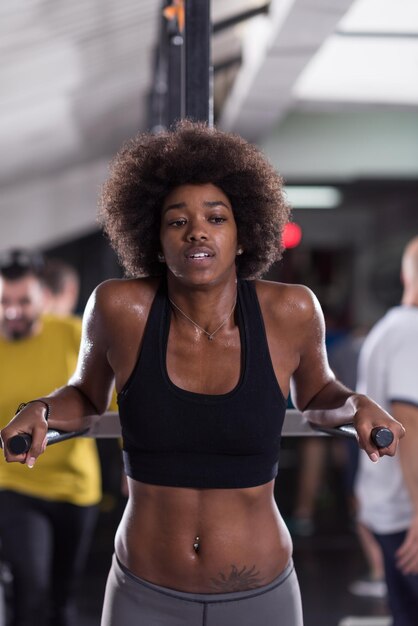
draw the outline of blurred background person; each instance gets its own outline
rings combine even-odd
[[[96,521],[101,492],[100,466],[95,441],[87,438],[77,438],[47,449],[44,462],[31,470],[19,464],[8,464],[0,459],[0,539],[3,557],[10,567],[13,579],[11,626],[74,626],[77,622],[75,601],[76,589],[87,558]],[[0,255],[0,421],[3,426],[23,400],[44,395],[65,384],[75,369],[81,336],[81,321],[75,317],[44,316],[45,304],[43,277],[44,263],[41,255],[25,250],[11,250]]]
[[[358,514],[359,522],[373,533],[383,553],[389,604],[393,617],[393,626],[416,626],[418,611],[418,393],[418,237],[414,237],[405,248],[402,259],[402,274],[403,292],[401,305],[393,308],[374,326],[364,342],[360,355],[358,377],[358,391],[371,397],[406,427],[406,436],[400,444],[398,457],[389,459],[384,458],[370,468],[361,452],[356,485],[356,491],[359,507]]]
[[[299,460],[296,497],[291,517],[287,520],[291,533],[296,536],[310,536],[318,530],[316,517],[321,498],[327,499],[330,486],[326,483],[325,470],[328,465],[338,468],[342,475],[342,485],[347,511],[352,512],[353,484],[358,452],[358,446],[355,440],[340,438],[307,437],[299,440]],[[358,356],[362,340],[361,333],[351,332],[339,319],[338,315],[326,310],[326,346],[329,363],[337,378],[345,385],[350,388],[355,388]]]
[[[58,315],[70,315],[75,313],[78,303],[80,288],[80,281],[78,273],[73,266],[58,258],[50,258],[46,257],[43,272],[43,280],[45,288],[45,311],[51,313]]]
[[[359,449],[355,441],[347,438],[340,441],[341,451],[345,458],[344,469],[344,486],[349,507],[349,513],[355,527],[360,544],[366,561],[367,571],[365,575],[349,584],[349,591],[355,595],[381,598],[385,597],[387,592],[384,573],[383,555],[379,546],[372,533],[363,525],[356,521],[357,511],[357,503],[355,495],[355,481],[358,467]],[[353,329],[348,333],[330,349],[328,354],[331,366],[337,377],[343,381],[345,385],[351,388],[357,388],[357,374],[359,355],[369,328],[360,326]]]

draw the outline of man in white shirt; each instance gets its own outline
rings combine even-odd
[[[365,340],[360,355],[358,377],[358,391],[368,395],[404,425],[406,433],[399,446],[399,453],[393,457],[384,456],[375,464],[371,463],[365,453],[361,454],[356,486],[359,507],[358,520],[372,531],[382,549],[384,560],[389,603],[393,618],[393,626],[417,626],[418,622],[418,237],[414,237],[406,247],[402,259],[402,271],[403,293],[401,305],[393,308],[375,325]]]

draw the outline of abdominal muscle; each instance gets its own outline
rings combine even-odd
[[[258,588],[274,580],[284,569],[291,558],[292,546],[290,536],[275,504],[273,493],[273,481],[261,486],[244,489],[200,489],[178,488],[150,485],[129,479],[130,496],[116,536],[116,553],[120,561],[136,576],[158,585],[181,591],[196,593],[223,593]]]

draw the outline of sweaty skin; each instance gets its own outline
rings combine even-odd
[[[134,574],[153,583],[186,592],[215,593],[251,589],[268,584],[284,570],[291,556],[291,539],[273,498],[273,482],[245,489],[207,489],[177,488],[145,484],[128,478],[130,497],[116,536],[116,553],[120,561]],[[177,186],[167,197],[162,208],[160,235],[161,253],[166,262],[168,295],[186,315],[210,334],[228,317],[236,297],[236,257],[241,248],[231,203],[219,188],[209,184]],[[256,281],[256,289],[264,322],[273,369],[284,397],[288,396],[292,378],[292,399],[299,409],[335,409],[352,398],[353,416],[361,445],[369,455],[377,453],[369,438],[371,429],[380,425],[392,428],[395,435],[393,445],[378,453],[393,455],[403,430],[400,424],[367,398],[355,394],[337,382],[329,368],[325,352],[323,316],[316,298],[306,287]],[[65,430],[77,430],[85,427],[89,414],[106,411],[114,382],[118,392],[123,389],[136,364],[149,311],[159,283],[158,277],[127,280],[112,280],[101,284],[91,296],[84,314],[82,343],[77,369],[68,386],[48,396],[51,407],[50,427]],[[179,388],[202,394],[224,394],[234,389],[240,379],[241,357],[240,333],[233,314],[211,340],[173,307],[168,339],[166,363],[169,378]],[[32,464],[42,451],[47,426],[42,403],[34,403],[21,411],[1,433],[5,440],[18,432],[32,433],[33,443],[28,455],[13,456],[5,447],[6,460]],[[344,423],[343,419],[326,410],[322,419],[325,425]]]
[[[149,485],[128,478],[130,497],[116,536],[116,552],[120,560],[137,576],[160,585],[189,592],[215,593],[255,588],[267,584],[281,573],[289,561],[292,547],[289,534],[275,504],[273,493],[273,481],[265,485],[244,489],[201,489],[179,488]],[[167,369],[171,380],[181,388],[200,393],[223,394],[233,389],[238,382],[240,374],[240,341],[238,327],[233,319],[221,336],[210,343],[205,336],[197,340],[194,326],[173,314],[167,349]],[[298,360],[290,355],[295,351],[292,329],[284,321],[295,318],[282,313],[279,319],[270,318],[267,312],[269,297],[283,298],[283,305],[276,301],[277,311],[285,311],[284,298],[289,298],[299,289],[259,282],[257,289],[262,308],[266,310],[265,324],[283,327],[282,339],[269,347],[274,350],[273,364],[284,394],[288,395],[291,370],[286,367],[294,367]],[[117,339],[109,352],[109,358],[117,372],[123,366],[124,372],[117,381],[117,387],[121,389],[134,366],[136,357],[129,364],[124,356],[127,351],[125,347],[138,332],[138,318],[133,312],[131,328],[125,327],[124,334]],[[148,281],[150,291],[147,304],[141,308],[145,319],[157,285]],[[143,281],[118,286],[128,291],[137,289],[143,291]],[[195,350],[190,350],[190,344],[196,343]],[[287,305],[297,309],[288,300]],[[125,306],[122,297],[120,307]],[[126,301],[133,300],[128,295]]]

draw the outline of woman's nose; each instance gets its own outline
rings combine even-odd
[[[189,229],[188,227],[187,237],[189,241],[201,241],[207,239],[207,231],[205,227],[205,224],[199,221],[189,222]]]

